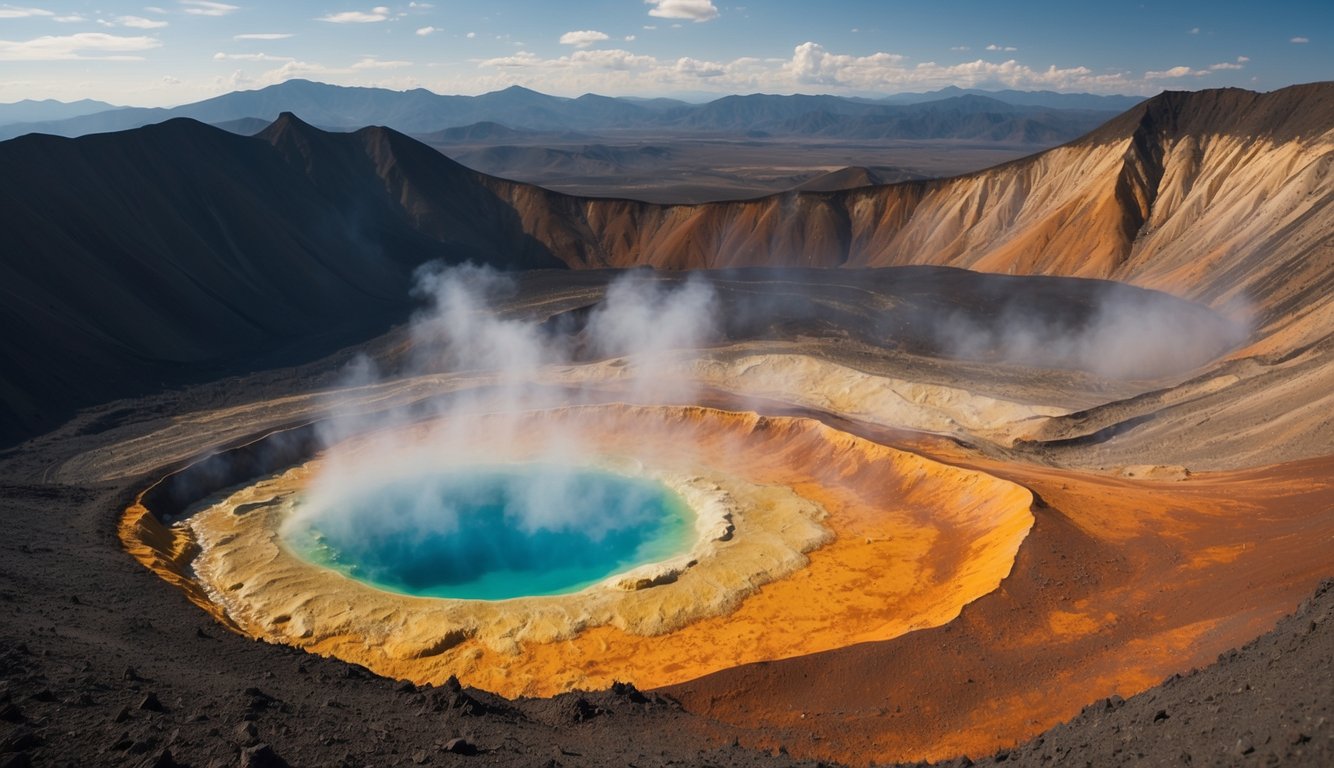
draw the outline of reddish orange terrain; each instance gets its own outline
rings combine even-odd
[[[1265,632],[1328,575],[1334,543],[1334,456],[1250,470],[1197,474],[1185,481],[1137,481],[975,459],[939,443],[914,446],[932,456],[984,470],[1032,488],[1041,500],[1034,506],[1035,524],[1002,588],[967,607],[955,622],[890,641],[728,671],[669,689],[686,707],[746,733],[756,746],[784,747],[792,754],[861,764],[987,754],[1019,742],[1073,716],[1088,702],[1110,695],[1129,696],[1159,683],[1167,676],[1210,663],[1220,653]]]

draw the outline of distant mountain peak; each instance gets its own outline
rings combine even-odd
[[[293,137],[306,137],[318,134],[323,134],[323,132],[306,122],[290,111],[283,111],[276,119],[255,136],[275,145],[286,139]]]
[[[535,90],[518,85],[513,85],[501,90],[492,92],[497,94],[512,95],[534,96],[550,98],[548,95]]]
[[[284,111],[279,114],[278,118],[274,120],[270,127],[275,129],[300,128],[314,128],[310,124],[305,122],[293,112],[289,111]]]

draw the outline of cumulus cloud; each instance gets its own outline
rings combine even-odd
[[[1187,31],[1187,34],[1194,35],[1200,34],[1201,29],[1197,26],[1192,28]]]
[[[676,61],[675,71],[683,75],[704,78],[712,78],[721,77],[727,73],[725,65],[715,62],[703,61],[688,57],[682,57]]]
[[[669,19],[682,19],[697,22],[706,22],[718,17],[719,12],[711,0],[645,0],[645,4],[654,6],[649,12],[650,16]]]
[[[1196,70],[1186,66],[1177,66],[1166,70],[1158,71],[1149,71],[1145,72],[1144,77],[1149,80],[1173,79],[1194,76],[1201,76],[1209,74],[1209,70]]]
[[[296,60],[289,60],[279,67],[266,71],[253,80],[242,73],[238,72],[233,75],[234,85],[247,85],[254,84],[267,85],[284,82],[293,79],[303,79],[326,78],[331,76],[352,74],[353,70],[346,68],[338,68],[328,67],[321,64]]]
[[[1239,56],[1232,62],[1222,62],[1211,65],[1209,69],[1213,71],[1226,70],[1240,70],[1244,68],[1244,64],[1249,62],[1249,58],[1245,56]]]
[[[863,57],[830,53],[817,43],[807,42],[796,47],[793,58],[787,66],[799,83],[832,84],[851,82],[863,79],[868,73],[881,72],[899,65],[905,58],[899,54],[878,53]]]
[[[237,6],[210,0],[179,0],[186,14],[214,17],[225,16],[240,9]]]
[[[411,62],[399,60],[382,60],[372,57],[365,57],[350,66],[353,70],[395,69],[412,66]]]
[[[564,33],[559,39],[560,44],[574,46],[578,48],[586,48],[597,42],[608,40],[609,36],[602,32],[594,30],[578,30]]]
[[[116,19],[117,24],[124,27],[142,29],[153,29],[162,28],[168,26],[168,22],[160,20],[154,20],[136,16],[121,16]]]
[[[568,58],[569,62],[575,66],[588,66],[610,71],[626,71],[634,69],[644,69],[652,66],[657,63],[654,57],[636,54],[620,49],[577,51]]]
[[[477,37],[477,33],[475,32],[470,31],[464,36],[468,39],[474,39]]]
[[[1290,42],[1294,44],[1305,44],[1309,43],[1309,38],[1302,36],[1295,36],[1290,39]]]
[[[296,60],[292,57],[273,56],[263,53],[248,53],[230,54],[223,52],[214,53],[213,59],[220,61],[226,60],[247,61],[290,62]]]
[[[480,69],[495,69],[494,75],[470,78],[468,84],[494,88],[515,84],[513,71],[524,70],[523,85],[553,92],[593,91],[612,92],[705,88],[720,92],[785,92],[818,90],[828,92],[878,93],[949,86],[1063,90],[1111,93],[1154,91],[1157,85],[1124,72],[1097,72],[1082,66],[1035,69],[1011,59],[1001,62],[978,60],[946,65],[930,62],[909,63],[903,55],[883,52],[860,56],[830,52],[814,41],[798,45],[789,59],[743,57],[724,61],[702,61],[692,58],[664,59],[617,50],[580,50],[569,56],[545,58],[528,51],[477,62]]]
[[[20,18],[43,17],[50,17],[56,15],[51,11],[40,8],[20,7],[8,5],[0,5],[0,18]]]
[[[0,60],[15,61],[96,60],[139,60],[143,58],[135,53],[159,47],[161,42],[153,38],[144,36],[126,37],[97,32],[90,32],[61,36],[44,36],[26,41],[12,41],[0,40]]]
[[[992,43],[986,46],[985,50],[993,52],[1014,52],[1018,50],[1018,48],[1011,46],[1004,46]]]
[[[426,26],[417,29],[415,33],[416,35],[425,37],[441,30],[433,26]]]
[[[520,51],[509,56],[486,59],[479,62],[479,67],[490,68],[501,68],[505,69],[537,67],[544,65],[544,59],[528,51]]]
[[[373,23],[388,20],[390,13],[390,8],[383,6],[373,7],[369,12],[350,11],[335,13],[320,17],[316,20],[334,23]]]
[[[245,33],[233,36],[233,40],[264,40],[268,41],[286,39],[293,37],[292,33]]]

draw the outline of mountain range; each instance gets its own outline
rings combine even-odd
[[[236,92],[173,108],[114,108],[96,111],[85,105],[64,116],[17,109],[18,105],[0,105],[0,140],[36,132],[70,137],[130,129],[182,116],[217,125],[242,125],[249,120],[274,121],[282,112],[293,112],[312,124],[337,131],[375,124],[412,134],[427,134],[484,123],[495,123],[507,128],[549,131],[637,131],[744,134],[856,139],[958,139],[1050,145],[1077,137],[1135,102],[1134,97],[946,90],[929,94],[908,94],[881,100],[824,96],[754,94],[724,97],[699,105],[671,99],[642,100],[588,94],[575,98],[554,97],[517,86],[477,96],[447,96],[420,89],[406,91],[330,85],[294,79],[258,90]]]
[[[16,102],[0,104],[0,127],[11,124],[50,121],[58,121],[122,108],[108,103],[90,99],[84,99],[71,102],[63,102],[52,99],[36,100],[27,99]]]
[[[408,313],[411,271],[427,260],[476,261],[512,268],[812,266],[819,267],[931,264],[987,271],[1106,278],[1157,288],[1215,306],[1243,300],[1254,307],[1257,325],[1291,349],[1328,336],[1319,319],[1334,311],[1334,173],[1334,84],[1323,83],[1260,94],[1233,89],[1160,94],[1073,143],[967,176],[837,191],[790,192],[749,201],[660,206],[624,199],[574,197],[473,172],[407,135],[382,126],[330,134],[288,113],[251,138],[188,119],[73,139],[34,134],[0,144],[0,360],[0,398],[7,404],[0,430],[8,441],[58,421],[76,407],[163,383],[256,365],[261,356],[304,359],[381,330]]]

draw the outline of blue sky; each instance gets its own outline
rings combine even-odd
[[[244,0],[110,1],[0,4],[0,103],[26,98],[95,98],[122,104],[157,106],[189,102],[234,90],[258,88],[295,77],[334,83],[474,94],[518,84],[550,93],[658,96],[763,92],[873,95],[959,86],[1139,94],[1227,86],[1268,90],[1299,82],[1334,78],[1334,2],[1023,2],[852,0],[751,0],[742,4],[703,0],[521,0],[405,2],[248,2]]]

